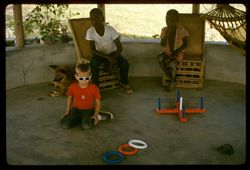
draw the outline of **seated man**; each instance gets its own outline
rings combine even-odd
[[[128,84],[128,73],[129,65],[127,60],[121,56],[122,48],[122,46],[120,40],[120,36],[118,32],[112,27],[104,23],[104,18],[101,10],[97,8],[95,8],[90,11],[90,17],[92,25],[87,31],[86,36],[86,40],[88,40],[90,44],[90,46],[93,56],[90,62],[92,75],[92,79],[93,83],[99,86],[98,76],[99,74],[99,66],[103,63],[109,64],[108,65],[109,71],[111,71],[113,66],[117,64],[120,68],[120,81],[121,87],[125,89],[125,92],[129,94],[133,93],[133,91]]]
[[[176,67],[178,62],[182,61],[184,54],[186,47],[187,49],[189,35],[187,31],[182,25],[178,24],[178,15],[179,15],[178,11],[172,9],[167,12],[166,18],[166,22],[167,26],[162,29],[160,38],[161,38],[162,53],[161,54],[157,56],[159,64],[165,73],[170,79],[170,83],[167,88],[168,91],[172,90],[175,86],[176,76]]]

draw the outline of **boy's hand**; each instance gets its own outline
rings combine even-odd
[[[65,116],[69,114],[71,112],[66,111],[61,117],[61,119]]]
[[[94,125],[95,125],[99,122],[98,115],[94,115],[90,118],[92,119],[93,117],[95,120]]]

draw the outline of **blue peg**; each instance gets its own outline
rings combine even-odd
[[[180,100],[180,91],[178,89],[177,94],[177,102],[181,101]]]
[[[158,110],[162,109],[161,108],[161,98],[159,96],[158,101]]]
[[[203,109],[203,97],[201,95],[200,102],[200,109]]]
[[[186,117],[185,106],[183,105],[182,115],[184,119]]]

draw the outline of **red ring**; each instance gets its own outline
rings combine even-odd
[[[138,149],[133,147],[128,144],[124,144],[120,145],[120,147],[118,149],[119,152],[125,155],[130,156],[136,154],[138,151]],[[126,148],[132,148],[132,150],[128,152],[129,151],[124,151],[123,149]]]

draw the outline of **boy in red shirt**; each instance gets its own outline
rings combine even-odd
[[[66,111],[62,117],[61,121],[60,121],[62,128],[69,128],[78,123],[80,123],[82,128],[85,129],[90,129],[94,127],[98,122],[100,120],[113,119],[113,114],[109,112],[100,112],[101,106],[100,98],[101,98],[100,92],[98,87],[94,84],[90,83],[91,77],[91,72],[89,64],[77,64],[75,70],[76,74],[75,75],[75,79],[78,81],[73,82],[69,87],[67,93],[68,96],[67,101],[67,106]]]

